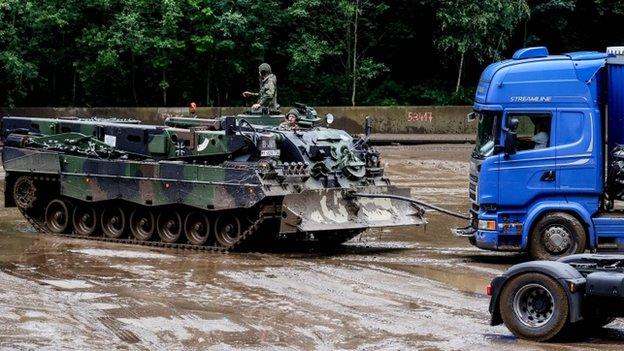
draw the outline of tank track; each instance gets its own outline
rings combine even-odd
[[[158,240],[140,240],[133,238],[113,238],[105,236],[100,233],[101,236],[90,235],[92,236],[79,235],[75,233],[55,233],[50,231],[44,223],[33,216],[30,209],[16,206],[22,215],[33,227],[37,232],[48,235],[67,238],[124,244],[156,247],[174,249],[224,253],[235,251],[241,249],[258,232],[264,222],[269,219],[278,218],[273,214],[267,214],[261,211],[259,218],[252,222],[239,236],[237,241],[228,246],[208,245],[198,245],[186,243],[169,243],[161,241],[157,233],[153,236]],[[58,183],[57,179],[50,177],[41,177],[39,179]]]

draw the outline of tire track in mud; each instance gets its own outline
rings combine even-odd
[[[442,231],[452,223],[432,212],[429,233],[402,230],[372,231],[360,241],[351,242],[336,253],[234,254],[217,257],[166,250],[144,250],[133,247],[59,239],[48,239],[32,244],[6,262],[14,262],[7,275],[0,272],[0,326],[0,347],[32,349],[43,346],[60,349],[194,349],[235,350],[350,349],[373,350],[441,349],[446,350],[619,350],[624,339],[621,320],[615,323],[601,335],[579,344],[534,344],[515,340],[505,327],[488,327],[487,297],[473,292],[472,286],[484,282],[513,262],[516,258],[476,249]],[[434,203],[451,202],[456,209],[467,206],[467,179],[461,179],[453,169],[466,160],[471,146],[407,146],[386,149],[390,177],[412,187],[413,195],[425,197]],[[93,286],[70,290],[39,284],[40,279],[68,287],[81,286],[78,279]],[[459,162],[448,167],[436,168],[436,154],[441,161]],[[425,182],[419,175],[438,175]],[[401,161],[410,158],[417,161],[401,166]],[[101,309],[102,304],[118,307]],[[467,276],[469,283],[458,283]],[[36,328],[49,331],[37,334]]]
[[[0,288],[0,323],[3,327],[0,333],[0,347],[7,346],[14,348],[35,349],[43,347],[55,349],[102,349],[121,345],[110,339],[110,331],[104,325],[93,321],[102,316],[102,312],[92,308],[90,304],[75,298],[71,293],[60,291],[49,285],[45,285],[15,277],[0,270],[0,280],[2,284]]]
[[[101,349],[106,347],[88,343],[74,345],[69,339],[78,338],[83,335],[103,341],[110,339],[108,344],[120,346],[134,344],[145,349],[186,349],[198,339],[215,342],[206,336],[222,332],[240,332],[248,330],[222,317],[214,318],[199,305],[187,304],[198,297],[207,304],[218,299],[220,294],[224,296],[233,295],[230,291],[215,287],[216,292],[197,289],[195,284],[187,284],[191,274],[183,274],[183,279],[174,271],[141,264],[137,265],[131,263],[145,260],[145,256],[162,258],[163,254],[121,250],[99,250],[95,249],[77,250],[66,250],[69,255],[80,254],[95,256],[94,265],[106,264],[115,268],[109,272],[114,276],[93,275],[88,268],[72,272],[75,279],[62,279],[67,274],[60,271],[52,273],[44,269],[44,273],[25,265],[9,270],[12,275],[0,275],[0,281],[4,283],[10,279],[24,284],[10,284],[12,290],[0,289],[0,309],[11,305],[2,301],[2,297],[14,296],[31,285],[46,293],[41,299],[50,300],[51,305],[62,309],[58,311],[53,307],[41,311],[46,316],[47,323],[64,336],[56,338],[41,338],[29,329],[20,337],[30,343],[26,348],[55,345],[60,349]],[[21,310],[11,306],[16,312],[11,314],[15,320],[22,318],[32,318],[24,311],[30,311],[37,303],[35,298],[23,302]],[[68,259],[61,252],[49,255],[46,262],[54,266]],[[184,258],[166,254],[167,262],[179,267]],[[20,345],[20,340],[2,336],[0,340],[0,347],[4,341],[9,345]],[[86,316],[77,321],[71,317],[77,314]],[[49,295],[62,298],[63,305],[56,299],[51,299]],[[111,264],[110,258],[126,263]],[[94,289],[102,292],[83,292]],[[177,305],[191,308],[177,309]],[[19,330],[20,325],[16,325],[14,330]],[[129,278],[127,273],[137,277]],[[173,292],[169,297],[165,292]],[[100,309],[103,304],[107,310]],[[0,316],[0,325],[4,322]],[[11,334],[18,335],[13,330]]]
[[[390,268],[360,264],[319,265],[314,261],[285,258],[276,265],[257,270],[219,272],[240,285],[237,291],[252,290],[263,295],[261,301],[266,309],[275,308],[278,303],[287,301],[296,309],[292,311],[296,316],[282,316],[279,321],[288,324],[291,318],[296,321],[296,329],[269,321],[264,327],[276,333],[303,340],[306,349],[420,349],[465,350],[478,348],[484,350],[587,350],[620,350],[616,340],[622,340],[621,330],[605,329],[607,344],[591,340],[578,344],[536,344],[515,339],[504,326],[489,327],[488,298],[482,295],[465,293],[441,283],[420,276]],[[621,327],[621,323],[615,323],[612,327]]]
[[[327,316],[343,321],[345,325],[330,325],[331,332],[326,333],[325,338],[333,341],[337,347],[354,341],[334,336],[344,334],[344,329],[353,330],[360,334],[368,334],[370,339],[381,341],[388,338],[401,340],[405,346],[436,347],[456,349],[489,345],[482,336],[492,330],[483,323],[487,318],[484,300],[473,295],[463,293],[434,281],[401,271],[376,266],[347,264],[318,266],[313,263],[297,263],[296,267],[265,268],[261,271],[247,271],[221,272],[226,276],[240,284],[265,290],[274,299],[289,299],[312,315],[311,319]],[[453,326],[449,327],[449,321],[453,321]],[[502,328],[493,328],[501,332]]]

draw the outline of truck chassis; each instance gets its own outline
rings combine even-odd
[[[513,266],[502,275],[495,278],[487,288],[487,292],[491,297],[489,309],[491,316],[491,325],[505,324],[514,335],[521,338],[536,341],[547,341],[568,335],[572,332],[585,332],[600,328],[612,322],[615,318],[624,317],[624,255],[581,254],[565,257],[557,261],[536,261],[524,263]]]

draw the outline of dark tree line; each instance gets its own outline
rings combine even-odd
[[[270,62],[278,78],[278,98],[284,106],[299,100],[318,105],[469,104],[480,73],[488,62],[510,56],[514,49],[524,46],[545,45],[555,53],[577,50],[603,50],[607,45],[624,45],[624,34],[617,25],[624,22],[624,2],[615,0],[243,0],[0,0],[0,104],[6,106],[144,106],[187,105],[192,99],[202,106],[246,104],[239,92],[257,87],[257,65],[264,61]]]

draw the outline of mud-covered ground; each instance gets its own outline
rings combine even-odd
[[[525,260],[523,255],[486,252],[471,247],[466,241],[452,236],[449,229],[464,222],[428,212],[429,224],[425,227],[370,231],[333,253],[288,253],[212,254],[128,246],[36,235],[14,209],[0,209],[0,349],[182,349],[362,349],[525,350],[620,350],[624,339],[624,323],[616,322],[593,337],[564,344],[539,344],[516,340],[505,327],[490,327],[484,288],[492,278],[511,265]],[[411,186],[413,196],[459,211],[466,211],[469,145],[382,147],[390,175],[396,184]]]

